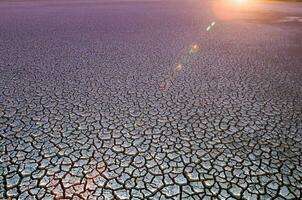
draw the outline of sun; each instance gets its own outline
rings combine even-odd
[[[229,3],[231,3],[235,6],[240,6],[247,5],[249,2],[249,0],[231,0],[231,2]]]
[[[252,9],[255,5],[255,0],[218,0],[212,2],[212,9],[215,16],[220,20],[231,20],[237,18],[239,14],[248,10]]]

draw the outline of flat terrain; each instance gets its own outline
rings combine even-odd
[[[302,199],[302,3],[259,3],[244,9],[226,10],[215,1],[198,0],[180,1],[82,1],[0,1],[0,10],[0,199],[212,199]]]

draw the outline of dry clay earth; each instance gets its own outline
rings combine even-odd
[[[37,1],[17,2],[0,1],[0,143],[1,151],[0,174],[0,199],[302,199],[302,102],[302,58],[301,23],[291,9],[293,4],[282,4],[274,15],[274,8],[226,21],[217,19],[208,1],[106,1]],[[295,13],[301,12],[301,6],[295,6]],[[206,31],[209,24],[214,26]]]

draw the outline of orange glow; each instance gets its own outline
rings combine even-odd
[[[214,14],[217,19],[222,20],[231,20],[237,18],[241,14],[239,13],[247,10],[254,6],[254,2],[251,0],[216,0],[218,1],[213,1],[212,5],[212,9]]]

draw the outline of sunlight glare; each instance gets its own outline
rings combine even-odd
[[[212,5],[212,9],[215,16],[220,20],[231,20],[239,17],[237,16],[242,12],[252,8],[254,5],[255,1],[251,0],[216,0],[218,1],[213,1]]]

